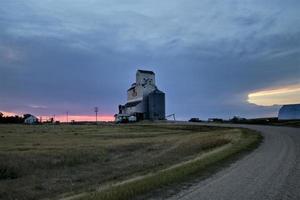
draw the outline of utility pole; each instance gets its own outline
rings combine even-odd
[[[68,115],[69,115],[68,111],[66,113],[67,123],[68,125]]]
[[[97,120],[98,114],[98,107],[95,107],[94,109],[96,116],[96,125],[98,122],[98,118]]]

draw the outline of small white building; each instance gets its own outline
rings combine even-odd
[[[32,115],[28,116],[30,117],[25,118],[24,123],[27,124],[34,124],[38,123],[38,118]]]

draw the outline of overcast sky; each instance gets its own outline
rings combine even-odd
[[[181,119],[196,117],[204,118],[213,117],[222,117],[226,118],[236,115],[246,117],[275,116],[279,107],[251,104],[247,101],[250,93],[279,88],[296,88],[292,99],[300,102],[300,71],[300,0],[249,0],[237,1],[191,0],[104,0],[0,0],[0,110],[5,112],[32,113],[37,115],[64,114],[67,110],[75,115],[92,115],[94,106],[99,106],[101,114],[110,115],[116,114],[118,105],[126,102],[126,91],[135,79],[135,70],[140,69],[154,70],[159,88],[166,93],[167,114],[175,113]],[[285,103],[292,98],[286,95]]]

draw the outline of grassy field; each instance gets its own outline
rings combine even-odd
[[[284,126],[293,127],[300,128],[300,120],[287,120],[285,121],[280,121],[272,123],[272,125],[280,126]]]
[[[227,128],[186,125],[156,124],[144,124],[142,125],[40,125],[35,126],[15,125],[0,125],[0,199],[40,199],[47,198],[56,199],[81,193],[86,194],[82,199],[131,199],[135,196],[152,190],[163,185],[178,182],[215,162],[222,160],[248,147],[258,141],[258,134],[248,134],[248,130]]]
[[[246,124],[261,125],[278,126],[282,126],[291,127],[300,128],[300,120],[279,120],[272,118],[268,121],[265,120],[267,119],[253,119],[245,120],[234,122],[227,122],[229,123]]]

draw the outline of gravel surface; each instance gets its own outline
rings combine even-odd
[[[289,199],[300,200],[300,128],[279,127],[271,126],[241,125],[233,125],[235,126],[248,128],[260,131],[264,137],[264,142],[254,151],[231,165],[231,166],[220,171],[214,175],[188,188],[169,198],[169,200],[246,200],[250,199],[261,200],[282,200]]]

